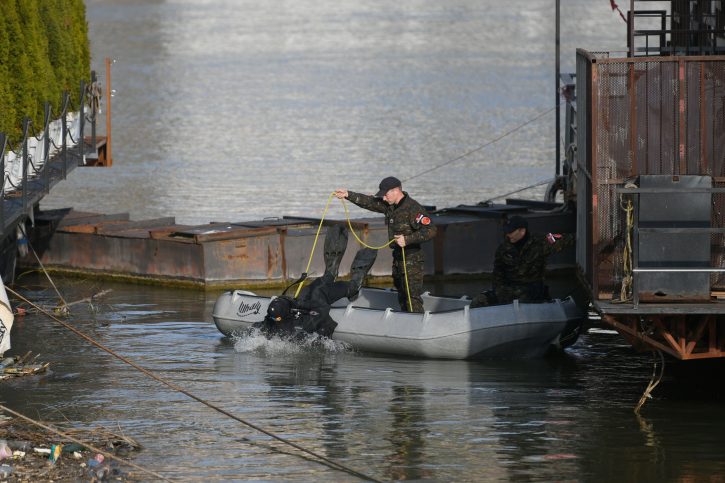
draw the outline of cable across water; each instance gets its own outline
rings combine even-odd
[[[556,107],[553,107],[545,111],[505,132],[493,139],[475,148],[470,150],[465,153],[438,165],[411,176],[402,180],[403,183],[424,175],[460,160],[489,146],[516,132],[526,126],[534,122],[553,111]]]
[[[220,407],[161,377],[148,370],[100,343],[74,327],[55,316],[10,288],[6,287],[7,291],[28,304],[36,310],[88,342],[136,369],[150,378],[218,412],[223,415],[239,422],[244,425],[311,456],[315,458],[317,463],[325,465],[332,469],[345,472],[364,480],[378,482],[381,481],[355,470],[275,434],[257,425],[239,417]]]

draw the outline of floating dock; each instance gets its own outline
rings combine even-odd
[[[36,213],[30,241],[45,269],[68,274],[79,274],[156,284],[197,286],[209,289],[252,287],[282,287],[299,277],[306,269],[320,222],[319,218],[284,217],[270,220],[215,223],[193,226],[176,224],[173,217],[135,221],[130,220],[128,214],[99,214],[62,209]],[[528,218],[531,233],[574,232],[574,212],[563,211],[561,204],[512,199],[503,204],[462,206],[430,211],[439,232],[435,239],[423,245],[426,255],[425,275],[429,278],[476,277],[492,273],[494,251],[503,240],[502,226],[505,215],[517,214]],[[381,215],[351,220],[350,224],[361,239],[373,247],[387,243],[387,228]],[[391,279],[392,251],[386,248],[380,250],[371,272],[371,281],[385,283]],[[348,222],[344,220],[324,220],[309,271],[310,278],[324,273],[323,246],[326,226]],[[574,268],[575,258],[573,248],[551,258],[549,268],[554,269]],[[347,251],[340,267],[340,276],[349,275],[349,267],[360,244],[350,234]],[[32,253],[17,262],[24,267],[38,267],[37,261]]]

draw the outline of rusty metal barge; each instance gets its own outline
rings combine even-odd
[[[176,224],[173,217],[132,221],[126,213],[110,215],[79,212],[65,209],[36,213],[31,241],[44,267],[55,272],[90,275],[139,282],[217,289],[247,287],[281,287],[298,278],[306,268],[320,222],[314,218],[284,217],[272,220],[213,223],[193,226]],[[432,242],[424,244],[427,278],[476,277],[490,273],[493,268],[493,253],[503,238],[502,225],[505,217],[512,213],[527,216],[532,231],[544,233],[551,231],[574,232],[574,213],[563,209],[562,203],[508,199],[506,203],[465,206],[436,210],[432,213],[439,232]],[[381,245],[388,241],[384,219],[380,216],[350,220],[350,226],[367,244]],[[371,271],[371,281],[384,282],[390,281],[391,250],[381,250]],[[574,270],[574,249],[552,256],[549,265],[550,269]],[[341,276],[345,276],[358,246],[354,238],[350,236],[349,245],[341,265]],[[316,276],[325,272],[321,250],[317,250],[312,259],[309,276]],[[344,220],[325,220],[320,234],[324,238],[325,226],[348,222]],[[36,267],[38,262],[29,255],[19,262]]]

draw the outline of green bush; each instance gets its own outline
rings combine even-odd
[[[50,101],[54,116],[58,115],[62,106],[62,95],[65,90],[70,93],[74,110],[79,108],[79,97],[80,81],[90,79],[90,54],[85,16],[85,6],[83,0],[0,0],[0,132],[5,133],[13,142],[21,139],[23,117],[31,118],[34,133],[43,128],[44,102]]]

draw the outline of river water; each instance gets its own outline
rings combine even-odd
[[[113,169],[78,169],[43,201],[43,208],[67,207],[105,213],[129,212],[134,220],[173,215],[179,223],[234,221],[284,215],[318,216],[331,190],[339,186],[371,193],[382,176],[397,175],[420,202],[440,206],[475,203],[552,177],[554,152],[553,113],[482,150],[430,173],[420,174],[479,147],[553,106],[553,0],[534,0],[264,1],[256,0],[140,1],[86,0],[94,67],[103,73],[103,57],[114,57],[113,74]],[[632,411],[653,372],[649,354],[637,354],[618,336],[591,322],[592,329],[562,356],[533,361],[432,361],[359,354],[341,346],[301,347],[252,338],[225,340],[211,322],[211,308],[218,294],[58,277],[55,281],[68,302],[105,290],[113,290],[94,305],[75,305],[69,322],[117,352],[238,416],[376,479],[432,481],[706,481],[725,474],[721,393],[702,378],[673,379],[673,367],[638,419]],[[133,461],[168,476],[185,480],[356,481],[355,477],[299,457],[296,452],[153,381],[36,313],[18,319],[13,331],[13,353],[36,352],[53,370],[43,377],[19,379],[1,387],[4,403],[29,415],[84,426],[118,426],[145,446]],[[562,71],[574,70],[574,49],[621,50],[625,44],[625,26],[605,0],[563,0]],[[16,287],[35,301],[51,307],[58,299],[42,276],[20,275]],[[440,293],[473,293],[475,284],[432,287]]]

